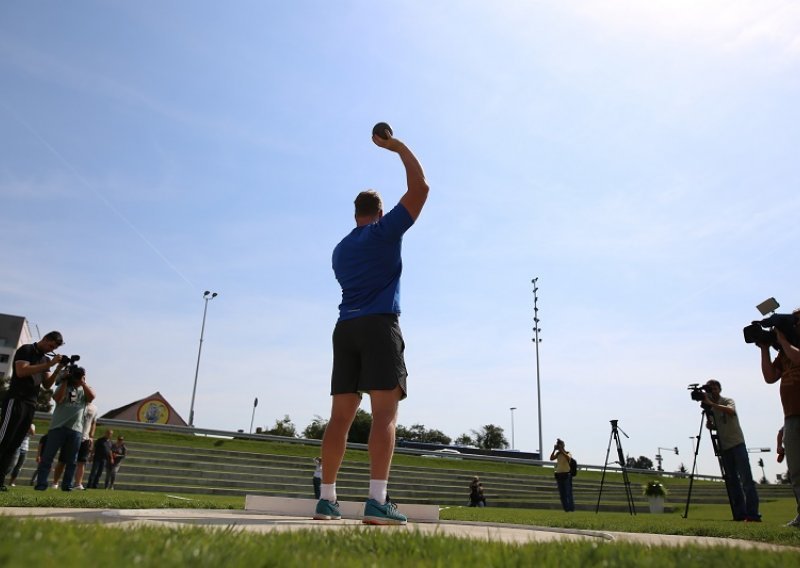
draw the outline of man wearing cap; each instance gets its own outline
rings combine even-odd
[[[58,365],[56,371],[60,370],[66,362],[61,355],[55,355],[51,358],[46,355],[64,344],[61,332],[52,331],[39,341],[21,346],[14,355],[10,384],[6,399],[0,407],[0,472],[5,472],[33,422],[36,404],[40,387],[48,389],[53,385],[55,374],[51,375],[50,370],[54,365]],[[7,491],[4,474],[0,482],[0,491]]]

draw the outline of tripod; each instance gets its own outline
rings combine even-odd
[[[636,515],[634,502],[632,494],[624,456],[619,435],[620,431],[626,438],[630,438],[622,429],[618,427],[618,420],[611,420],[611,430],[601,482],[596,509],[596,513],[598,513],[603,489],[605,476],[611,447],[612,440],[616,441],[616,447],[619,460],[618,462],[621,468],[623,477],[629,511],[631,515]]]
[[[701,437],[704,427],[704,423],[708,424],[710,428],[710,436],[715,456],[717,457],[731,508],[732,514],[734,514],[733,503],[729,481],[729,476],[724,463],[719,442],[719,438],[716,427],[716,421],[713,412],[707,407],[701,404],[701,420],[695,449],[693,465],[690,476],[690,483],[688,491],[686,504],[683,519],[688,518],[688,513],[692,492],[697,460],[701,441]]]

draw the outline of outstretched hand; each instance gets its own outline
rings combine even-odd
[[[372,141],[378,146],[385,149],[396,152],[398,151],[402,144],[401,142],[393,137],[390,130],[387,129],[383,131],[386,138],[379,137],[373,134]]]

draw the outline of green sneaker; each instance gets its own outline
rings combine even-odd
[[[324,499],[320,499],[317,504],[315,513],[312,519],[319,520],[337,520],[341,519],[341,515],[338,502],[332,502]]]
[[[373,499],[367,499],[365,506],[363,520],[363,524],[380,525],[407,525],[407,517],[398,511],[396,505],[388,500],[383,505]]]

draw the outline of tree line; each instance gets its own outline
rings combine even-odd
[[[509,447],[503,428],[492,424],[485,425],[476,430],[462,434],[454,440],[438,429],[430,429],[421,424],[414,424],[409,427],[398,425],[396,431],[396,438],[411,441],[447,445],[466,446],[489,450],[494,449],[505,449]],[[323,436],[328,421],[317,415],[300,433],[288,414],[282,419],[277,419],[273,428],[258,428],[256,432],[271,435],[321,440]],[[372,417],[370,413],[359,408],[348,435],[348,442],[367,444],[372,422]]]

